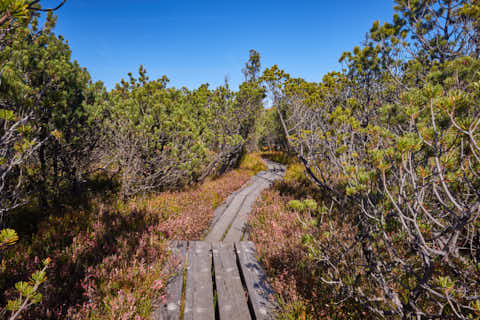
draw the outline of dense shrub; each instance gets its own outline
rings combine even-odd
[[[96,106],[96,113],[104,115],[102,138],[102,161],[104,165],[118,172],[123,197],[154,191],[181,187],[204,179],[208,176],[222,174],[238,165],[250,136],[255,132],[256,119],[261,110],[264,91],[257,80],[242,83],[238,92],[233,92],[227,84],[211,91],[206,84],[195,90],[167,88],[168,79],[164,77],[154,81],[149,80],[144,69],[140,67],[138,80],[131,75],[129,81],[122,81],[108,96],[106,100]]]
[[[479,283],[480,244],[478,240],[480,207],[480,104],[480,84],[478,38],[478,3],[474,1],[397,1],[394,23],[381,25],[375,22],[364,46],[342,56],[347,71],[326,75],[321,83],[309,83],[301,79],[293,79],[276,67],[267,70],[263,77],[273,90],[280,121],[290,146],[304,165],[307,175],[329,199],[322,208],[341,216],[342,224],[337,224],[332,216],[327,223],[336,227],[326,237],[321,227],[311,233],[306,242],[312,261],[337,302],[347,308],[349,303],[361,305],[377,317],[409,318],[414,317],[467,319],[480,314]],[[407,51],[411,58],[403,59]]]
[[[41,143],[29,159],[28,170],[23,170],[28,188],[36,191],[36,195],[42,200],[42,205],[47,206],[49,200],[59,195],[61,191],[69,191],[78,192],[92,161],[90,156],[97,143],[96,133],[99,124],[88,108],[87,99],[93,92],[89,89],[92,85],[89,74],[75,62],[71,62],[71,52],[63,38],[55,35],[52,30],[56,19],[50,13],[43,28],[38,28],[38,19],[32,19],[31,28],[20,27],[17,31],[7,35],[5,41],[9,44],[1,51],[2,61],[7,61],[3,67],[1,82],[2,99],[5,104],[3,108],[13,113],[20,118],[29,118],[28,131],[33,140]]]
[[[313,257],[307,245],[312,237],[323,240],[331,238],[349,237],[344,228],[344,217],[332,211],[324,211],[324,204],[328,203],[328,199],[322,199],[322,193],[318,188],[308,181],[304,174],[303,166],[297,162],[288,166],[286,174],[287,179],[275,184],[273,189],[262,192],[262,200],[258,201],[248,220],[250,227],[250,239],[255,242],[259,257],[266,268],[269,279],[278,295],[278,299],[281,309],[277,319],[357,319],[365,317],[366,309],[347,296],[343,296],[344,302],[338,303],[342,297],[336,295],[331,291],[330,284],[325,282],[318,264],[312,261]],[[338,247],[331,247],[327,253],[332,253]],[[312,194],[317,199],[312,199]]]
[[[260,66],[260,55],[252,50],[245,71],[246,80],[235,92],[226,84],[216,89],[203,85],[195,90],[168,88],[166,76],[153,82],[149,80],[144,69],[140,67],[138,80],[130,74],[128,83],[124,80],[108,93],[101,82],[93,83],[88,72],[72,59],[68,43],[53,31],[57,20],[52,9],[41,9],[40,1],[0,0],[0,286],[2,290],[0,317],[19,318],[29,307],[28,318],[94,317],[129,318],[135,315],[146,317],[152,308],[152,299],[161,291],[168,272],[164,240],[172,238],[199,238],[208,225],[211,212],[233,187],[238,188],[250,173],[231,173],[218,192],[199,188],[209,194],[193,196],[178,206],[181,216],[130,208],[103,204],[118,196],[127,203],[132,197],[151,196],[160,191],[184,189],[237,167],[254,132],[265,91],[257,78]],[[93,198],[97,199],[95,209],[90,208]],[[53,258],[43,263],[36,257]],[[44,295],[43,303],[33,306],[41,301],[39,291]],[[44,20],[39,14],[48,11]],[[187,206],[189,213],[182,211]]]

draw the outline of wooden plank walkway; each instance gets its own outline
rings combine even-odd
[[[247,297],[244,290],[237,264],[237,260],[233,244],[214,243],[212,246],[216,286],[218,302],[219,316],[220,320],[232,319],[245,320],[250,320],[249,310],[247,302]]]
[[[272,299],[274,292],[270,285],[269,285],[267,277],[256,257],[256,251],[253,242],[240,242],[235,244],[236,250],[238,256],[240,268],[247,288],[251,305],[254,315],[253,319],[262,320],[272,319],[275,310],[275,306]]]
[[[170,246],[172,257],[179,261],[176,274],[167,285],[166,301],[153,315],[153,320],[215,320],[265,320],[274,319],[276,308],[273,298],[274,292],[267,282],[267,278],[257,259],[253,242],[240,241],[248,237],[245,228],[247,218],[261,192],[271,186],[275,180],[281,179],[285,173],[285,167],[267,160],[268,170],[259,173],[244,187],[234,193],[215,211],[211,229],[204,241],[171,241]]]
[[[185,271],[182,263],[178,268],[178,274],[167,288],[167,300],[153,316],[153,320],[161,320],[165,319],[174,320],[180,319],[189,320],[236,320],[275,319],[276,308],[273,297],[273,289],[269,286],[264,271],[257,260],[254,244],[250,242],[222,243],[215,243],[195,241],[177,241],[170,244],[172,253],[186,258],[187,267]],[[181,294],[184,293],[184,301],[179,304]],[[177,283],[185,283],[184,287],[180,286],[180,291]],[[186,275],[186,282],[182,281]],[[182,282],[176,282],[179,278]]]
[[[211,247],[209,243],[194,241],[189,243],[187,276],[185,292],[185,299],[184,320],[205,320],[214,319],[214,309],[212,271],[212,262]]]
[[[245,236],[245,223],[250,212],[256,200],[260,195],[262,191],[270,187],[275,181],[283,178],[286,167],[267,160],[268,170],[263,171],[254,176],[246,186],[231,195],[224,204],[215,210],[211,228],[204,241],[213,242],[218,242],[222,241],[230,243],[241,241]]]

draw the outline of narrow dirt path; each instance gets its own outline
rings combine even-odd
[[[275,180],[282,179],[285,173],[285,166],[271,161],[266,160],[268,169],[259,173],[255,176],[241,189],[229,196],[225,202],[215,210],[211,228],[204,241],[211,242],[215,242],[234,243],[245,239],[245,225],[248,215],[251,211],[256,200],[260,195],[262,191],[270,187]]]

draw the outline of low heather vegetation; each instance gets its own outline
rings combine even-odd
[[[393,22],[381,24],[375,21],[362,46],[343,54],[340,60],[345,66],[344,72],[331,72],[319,84],[293,78],[276,66],[266,70],[263,76],[274,98],[278,122],[289,149],[296,154],[309,179],[319,189],[306,194],[319,200],[314,219],[307,217],[304,223],[317,225],[312,231],[306,231],[303,243],[308,250],[309,267],[327,290],[331,304],[342,307],[342,312],[349,314],[350,307],[363,311],[372,317],[409,319],[414,318],[447,318],[470,319],[480,317],[480,174],[480,78],[479,1],[418,1],[396,0]],[[302,204],[294,203],[295,210],[304,212]]]
[[[52,211],[39,221],[35,232],[22,236],[18,243],[2,252],[2,258],[5,264],[0,272],[2,299],[16,299],[17,294],[13,286],[16,282],[24,280],[38,268],[42,260],[48,257],[51,261],[46,271],[47,282],[41,286],[42,303],[33,306],[23,314],[26,319],[63,318],[76,319],[146,319],[163,296],[166,283],[176,264],[169,258],[166,248],[167,240],[201,240],[208,228],[213,215],[214,208],[224,201],[229,194],[243,185],[253,175],[252,171],[239,169],[228,173],[220,178],[208,181],[184,191],[170,192],[135,198],[126,202],[118,201],[110,203],[97,199],[87,208],[80,210],[76,207],[67,207],[59,211]],[[17,230],[22,234],[19,221]]]
[[[108,92],[102,82],[93,82],[87,70],[72,60],[69,45],[65,39],[54,32],[57,17],[52,13],[66,1],[53,8],[41,8],[40,1],[6,0],[0,2],[0,286],[0,317],[9,319],[30,318],[96,318],[127,319],[148,317],[169,273],[168,257],[165,253],[165,241],[171,239],[200,239],[207,228],[214,208],[231,192],[241,186],[253,172],[244,170],[232,172],[243,161],[243,166],[257,172],[263,168],[258,158],[245,157],[247,147],[256,148],[256,125],[263,112],[265,89],[259,82],[260,55],[253,49],[244,70],[245,80],[235,92],[227,84],[211,90],[207,83],[194,90],[169,88],[167,76],[151,81],[141,65],[137,77],[131,74]]]
[[[320,269],[320,265],[315,262],[308,243],[312,238],[319,239],[343,239],[347,237],[344,216],[323,211],[321,206],[329,199],[322,199],[322,193],[320,189],[311,183],[305,174],[303,165],[290,157],[282,156],[289,159],[286,175],[283,181],[276,183],[272,189],[263,192],[262,199],[258,201],[248,221],[251,230],[250,239],[255,242],[260,259],[266,268],[269,279],[278,295],[278,299],[281,310],[278,319],[357,319],[364,318],[367,310],[352,299],[346,299],[339,304],[330,288],[330,284],[325,282],[324,278],[329,269]],[[332,245],[327,252],[332,253],[341,247]]]
[[[251,175],[265,168],[257,151],[265,150],[264,158],[289,165],[284,181],[265,193],[251,219],[252,235],[280,297],[283,318],[473,319],[480,317],[480,8],[479,0],[395,0],[393,21],[373,24],[361,46],[341,55],[342,71],[328,73],[319,83],[293,77],[275,65],[262,71],[259,53],[252,49],[243,71],[245,79],[236,91],[227,84],[212,89],[206,84],[194,89],[170,87],[166,76],[152,81],[141,65],[137,75],[129,74],[110,91],[100,82],[93,83],[87,70],[72,60],[67,41],[54,33],[56,8],[41,10],[40,1],[0,0],[0,260],[1,318],[146,319],[161,295],[174,262],[165,253],[165,242],[170,239],[200,239],[207,228],[214,208]],[[267,96],[272,108],[262,106]]]

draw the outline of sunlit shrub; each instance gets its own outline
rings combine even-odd
[[[253,174],[257,174],[261,171],[267,170],[267,165],[266,167],[265,161],[262,160],[261,155],[262,154],[256,153],[246,153],[242,158],[240,162],[239,168],[252,171]]]

